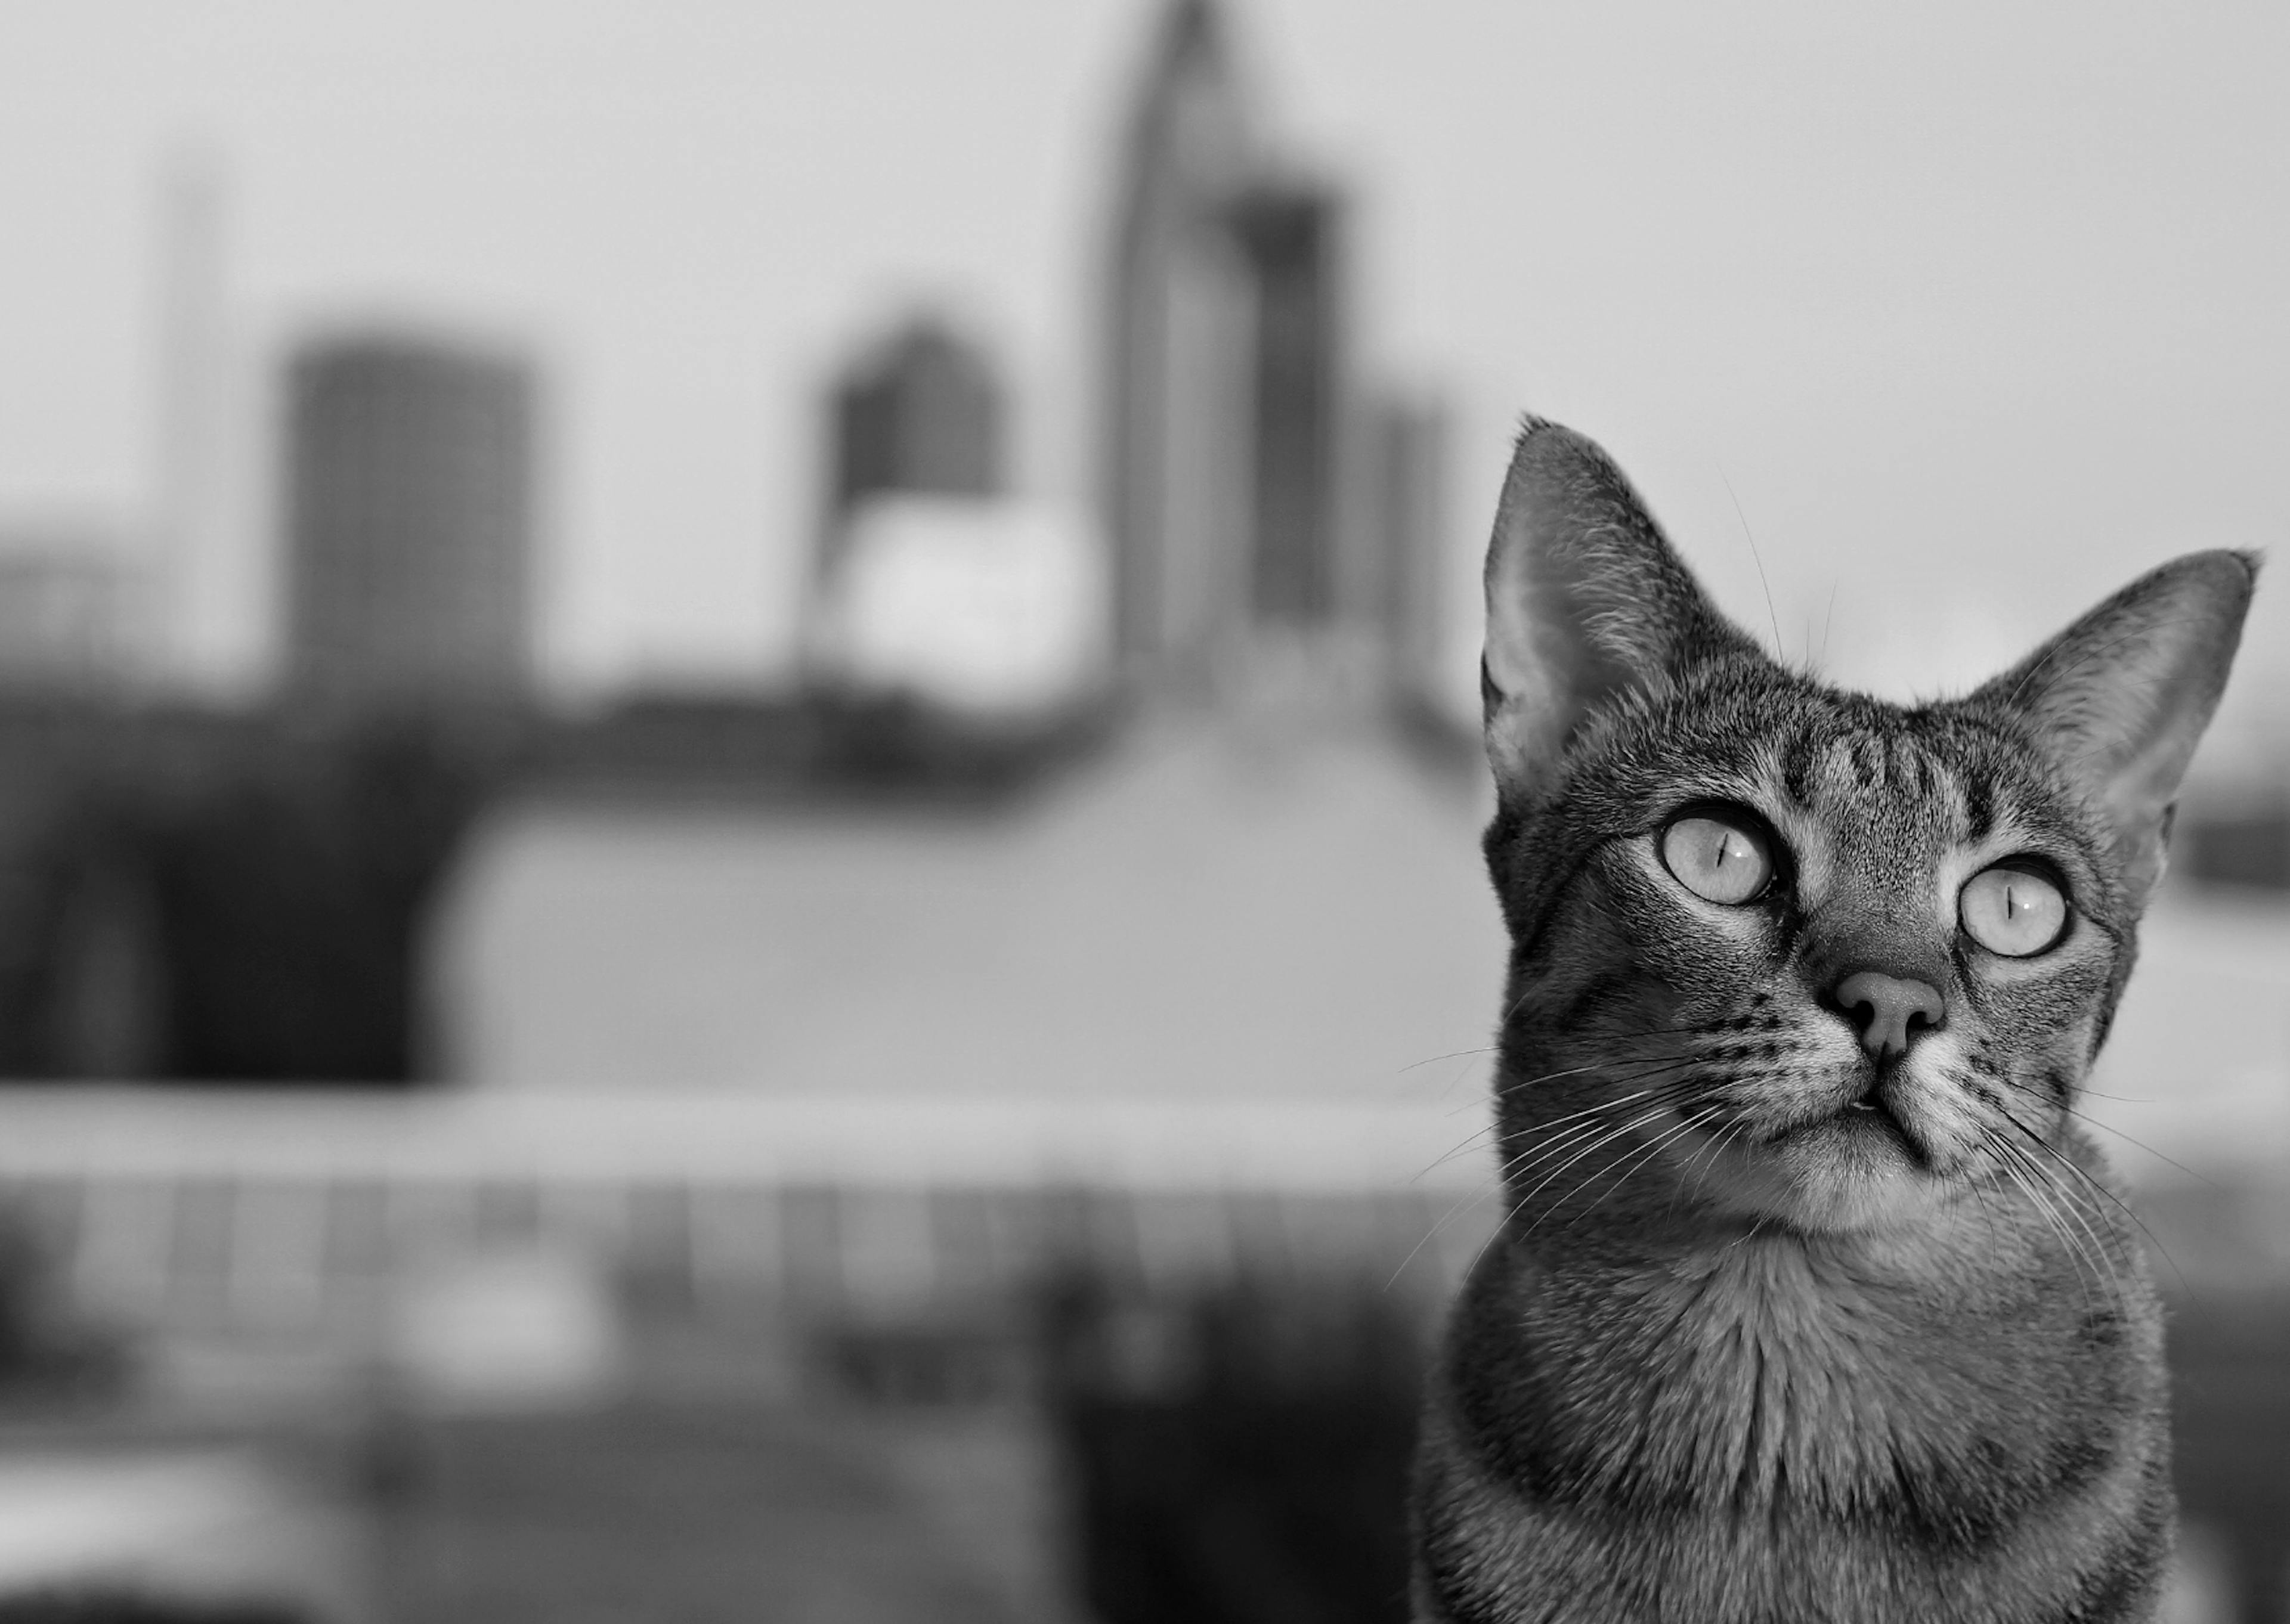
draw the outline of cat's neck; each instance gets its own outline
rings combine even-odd
[[[1924,1508],[1985,1505],[1992,1516],[2036,1496],[2058,1461],[2079,1451],[2100,1461],[2108,1454],[2095,1430],[2157,1359],[2150,1299],[2137,1270],[2108,1286],[2063,1280],[2056,1262],[1993,1249],[1982,1268],[1914,1265],[1878,1241],[1769,1230],[1655,1254],[1593,1242],[1544,1244],[1500,1237],[1483,1258],[1461,1301],[1445,1379],[1470,1428],[1527,1488],[1568,1498],[1687,1508],[1890,1505],[1904,1518]]]

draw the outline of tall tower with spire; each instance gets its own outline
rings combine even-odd
[[[1108,287],[1102,500],[1114,552],[1117,659],[1125,676],[1161,679],[1205,668],[1246,617],[1253,513],[1252,285],[1246,254],[1230,223],[1256,168],[1255,141],[1221,15],[1208,0],[1178,0],[1166,15],[1133,104],[1120,158]]]
[[[1298,165],[1256,128],[1222,12],[1213,0],[1171,0],[1140,83],[1119,159],[1106,311],[1104,514],[1113,548],[1118,674],[1150,692],[1333,698],[1338,708],[1397,685],[1412,689],[1439,662],[1438,416],[1415,408],[1395,411],[1358,388],[1348,281],[1347,202],[1342,188]]]

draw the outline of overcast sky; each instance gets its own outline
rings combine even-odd
[[[1770,620],[1743,524],[1760,550],[1782,642],[1854,680],[1921,690],[1966,681],[2151,561],[2198,545],[2274,546],[2290,533],[2290,7],[1981,4],[1565,6],[1497,0],[1258,0],[1234,8],[1252,79],[1296,154],[1356,181],[1358,310],[1366,365],[1454,404],[1458,556],[1484,530],[1513,414],[1531,407],[1592,432],[1633,471],[1698,569],[1745,622]],[[89,514],[133,528],[151,508],[159,178],[172,148],[209,149],[228,174],[230,298],[249,379],[312,322],[380,312],[514,336],[540,357],[551,396],[545,656],[556,679],[586,688],[666,673],[760,679],[786,654],[790,584],[815,500],[817,391],[838,356],[909,298],[949,303],[993,338],[1020,394],[1022,482],[1056,499],[1085,491],[1089,300],[1117,108],[1157,7],[1131,0],[404,0],[356,6],[299,0],[9,0],[0,26],[0,514]],[[211,660],[247,666],[267,644],[266,547],[257,490],[233,556],[204,562],[198,640]],[[2242,682],[2245,711],[2290,678],[2290,578],[2262,592]],[[243,460],[260,452],[260,397],[247,400]]]

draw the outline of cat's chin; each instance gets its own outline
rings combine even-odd
[[[1721,1202],[1758,1220],[1824,1233],[1842,1233],[1897,1225],[1940,1211],[1950,1193],[1924,1147],[1888,1111],[1850,1107],[1798,1127],[1770,1141],[1719,1147],[1712,1162],[1707,1185]]]

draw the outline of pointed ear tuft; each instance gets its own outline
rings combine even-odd
[[[2224,687],[2254,588],[2259,560],[2254,554],[2219,550],[2184,556],[2144,575],[2083,616],[2017,667],[1983,686],[1972,698],[2015,711],[2031,725],[2078,791],[2102,813],[2123,878],[2133,897],[2142,901],[2162,874],[2172,809],[2180,781]]]
[[[1587,716],[1618,692],[1659,684],[1701,659],[1758,651],[1711,605],[1616,466],[1596,444],[1561,426],[1528,417],[1522,427],[1501,500],[1485,567],[1486,626],[1482,684],[1486,748],[1499,788],[1505,796],[1529,796],[1557,781],[1565,750]]]

